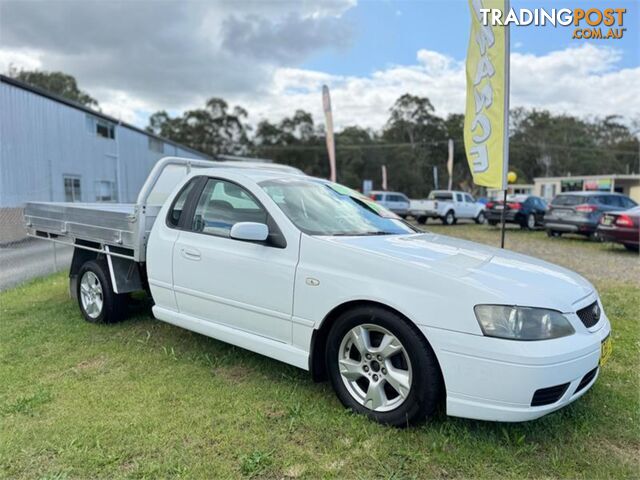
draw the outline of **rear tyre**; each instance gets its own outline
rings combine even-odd
[[[629,251],[635,252],[639,252],[639,245],[631,244],[624,244],[625,249],[626,249]]]
[[[438,362],[430,346],[418,331],[397,314],[375,306],[361,306],[343,313],[331,328],[328,336],[326,356],[327,371],[336,394],[344,406],[357,413],[363,414],[380,423],[401,427],[417,423],[434,413],[443,393],[443,382]]]
[[[552,230],[547,230],[546,232],[548,237],[555,238],[555,237],[559,237],[562,235],[561,232],[556,231]]]
[[[604,241],[602,237],[599,232],[595,231],[588,235],[588,239],[594,242],[601,243]]]
[[[442,217],[442,223],[445,225],[450,225],[448,226],[455,224],[457,220],[453,211],[451,210],[446,213],[444,217]]]
[[[478,224],[484,224],[486,220],[485,214],[482,210],[481,213],[480,211],[475,219],[475,223]]]
[[[416,219],[417,223],[422,225],[426,224],[427,220],[427,217],[425,216],[418,216]]]
[[[488,220],[488,224],[491,226],[496,226],[499,222],[495,220]]]
[[[106,262],[92,261],[85,262],[78,272],[77,292],[78,303],[82,314],[86,321],[93,323],[114,323],[119,321],[125,316],[128,294],[116,294],[113,290],[109,277]]]
[[[536,215],[529,213],[526,217],[524,221],[521,225],[521,228],[528,230],[534,230],[536,225],[535,216]]]

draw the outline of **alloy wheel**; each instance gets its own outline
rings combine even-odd
[[[363,324],[355,327],[346,333],[341,343],[338,356],[339,371],[342,380],[349,393],[358,403],[371,410],[378,412],[385,412],[395,409],[405,401],[411,389],[412,383],[412,369],[410,360],[406,350],[397,337],[388,330],[378,325],[368,324]]]
[[[102,312],[104,301],[104,297],[102,287],[98,278],[92,271],[86,271],[82,277],[80,285],[80,290],[82,306],[88,316],[95,320]]]
[[[446,221],[447,225],[452,225],[454,221],[454,217],[453,213],[449,212],[446,216]]]

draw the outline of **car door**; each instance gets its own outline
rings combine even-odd
[[[475,218],[476,214],[476,210],[477,206],[475,201],[471,195],[469,194],[464,194],[465,206],[465,217],[470,218]]]
[[[532,197],[534,201],[535,215],[536,219],[536,223],[542,225],[544,222],[544,218],[547,208],[546,202],[542,199],[537,197]]]
[[[227,179],[203,177],[201,190],[179,235],[173,250],[173,281],[177,305],[180,312],[195,318],[217,323],[287,343],[291,342],[291,319],[295,270],[298,258],[299,241],[286,241],[286,246],[230,239],[230,229],[237,222],[250,222],[267,223],[271,235],[283,235],[263,205],[247,188]]]
[[[466,203],[464,199],[464,195],[461,193],[455,193],[455,211],[456,217],[461,218],[469,218],[468,209]]]
[[[392,210],[397,213],[399,212],[402,213],[405,209],[405,205],[400,195],[394,193],[394,194],[389,195],[389,197],[391,205],[391,210]]]

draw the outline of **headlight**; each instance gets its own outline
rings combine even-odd
[[[474,309],[476,317],[484,334],[488,336],[516,340],[540,340],[558,338],[576,333],[567,318],[559,312],[547,309],[499,305],[477,305]]]

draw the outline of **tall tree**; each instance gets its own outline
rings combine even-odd
[[[91,108],[99,108],[98,102],[87,93],[83,91],[78,87],[76,79],[71,75],[61,72],[57,72],[18,70],[11,68],[7,74],[11,77],[65,98]]]
[[[247,111],[241,107],[237,106],[230,110],[228,105],[224,100],[217,98],[212,98],[207,101],[205,108],[186,111],[182,116],[172,118],[166,111],[155,112],[149,119],[148,131],[171,139],[209,155],[226,154],[244,154],[249,150],[251,143],[249,139],[250,126],[246,124]]]

